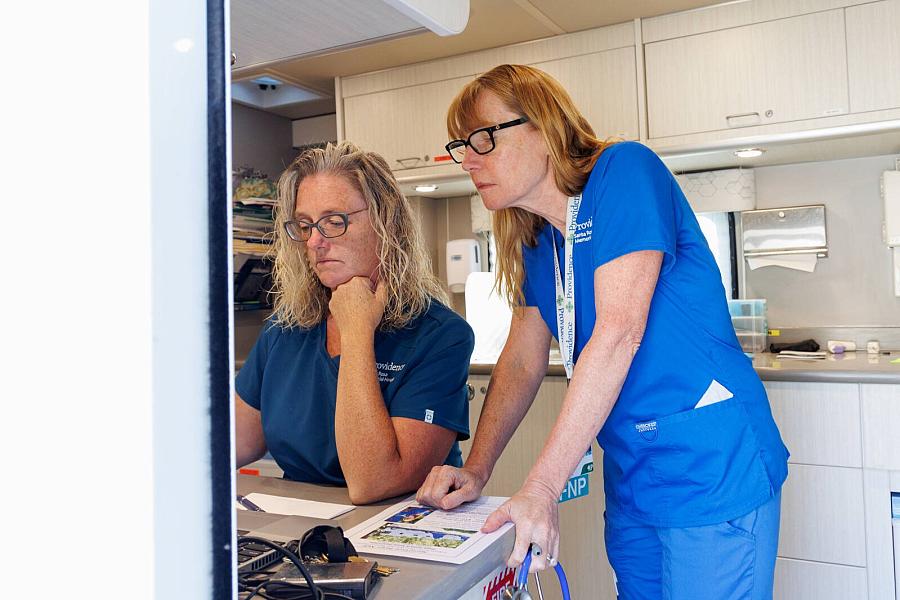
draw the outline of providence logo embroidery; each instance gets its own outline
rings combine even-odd
[[[395,378],[394,375],[404,369],[407,363],[400,364],[396,364],[391,361],[387,362],[376,362],[376,367],[378,374],[378,379],[380,383],[389,383],[393,382]]]

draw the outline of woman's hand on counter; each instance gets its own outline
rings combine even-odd
[[[539,571],[555,565],[555,557],[558,557],[559,544],[558,498],[548,487],[536,482],[526,482],[519,491],[490,515],[481,529],[483,533],[491,533],[507,522],[514,522],[516,534],[515,545],[507,563],[508,568],[516,568],[522,564],[532,542],[542,549],[541,558],[532,560],[529,572]]]
[[[447,465],[440,465],[432,468],[424,482],[420,487],[416,495],[417,502],[445,510],[449,510],[457,507],[466,502],[470,502],[479,498],[487,479],[474,470],[465,467],[459,468]]]

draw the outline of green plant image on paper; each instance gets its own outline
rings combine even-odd
[[[460,534],[399,527],[392,524],[385,524],[363,537],[367,540],[415,546],[456,549],[469,538]]]

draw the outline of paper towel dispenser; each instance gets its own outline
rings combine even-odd
[[[741,213],[743,251],[745,258],[785,255],[814,255],[819,258],[827,257],[828,253],[824,205],[805,206],[746,211]]]

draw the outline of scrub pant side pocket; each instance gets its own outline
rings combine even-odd
[[[663,598],[667,600],[772,600],[775,561],[777,550],[781,500],[780,493],[760,507],[738,518],[708,526],[684,528],[667,528],[659,530],[663,548]]]

